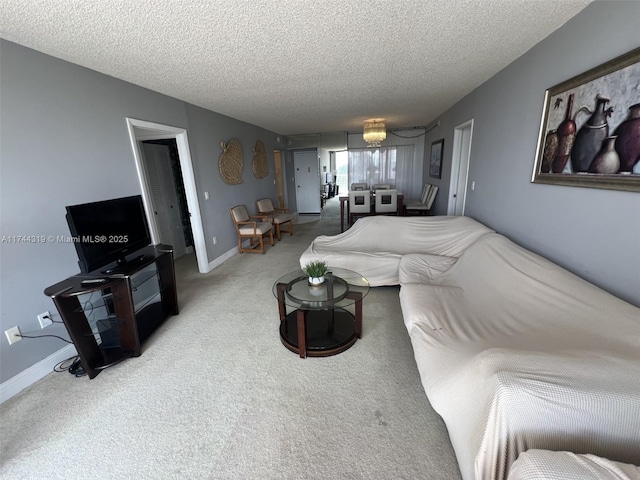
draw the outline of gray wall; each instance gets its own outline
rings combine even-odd
[[[426,145],[439,138],[445,138],[443,175],[440,181],[428,177],[427,168],[423,180],[441,185],[436,204],[437,213],[446,214],[449,186],[454,127],[472,118],[475,120],[470,159],[469,182],[476,181],[475,191],[467,190],[466,214],[481,221],[524,246],[550,259],[629,302],[640,306],[640,193],[538,184],[530,183],[546,89],[633,49],[639,46],[640,2],[595,2],[512,64],[477,89],[440,117],[441,125],[428,135]]]
[[[200,198],[208,254],[211,261],[227,252],[237,244],[237,236],[230,218],[229,209],[240,204],[245,204],[251,215],[258,212],[255,203],[259,198],[271,198],[277,206],[274,168],[273,151],[277,148],[276,135],[261,128],[185,103],[188,122],[188,132],[191,153],[197,166],[196,175],[196,183]],[[227,185],[222,179],[219,172],[219,157],[222,152],[220,141],[228,142],[231,138],[239,138],[242,148],[244,161],[243,172],[243,183],[239,185]],[[264,142],[269,164],[269,175],[263,179],[257,179],[252,172],[253,149],[258,138]],[[204,191],[210,194],[210,200],[204,200]],[[213,246],[212,236],[217,236],[218,243]]]
[[[237,242],[228,209],[243,202],[254,213],[257,198],[269,197],[277,201],[274,182],[273,150],[278,147],[275,134],[256,127],[5,41],[0,41],[0,113],[1,117],[0,176],[0,232],[2,236],[19,235],[69,236],[64,206],[141,193],[125,118],[129,117],[187,129],[201,203],[209,262],[233,248]],[[42,293],[46,287],[78,272],[77,257],[73,245],[68,243],[5,243],[0,244],[0,332],[17,325],[23,334],[55,334],[67,337],[64,327],[57,323],[41,331],[35,315],[48,310],[55,313],[53,302]],[[10,347],[3,335],[0,341],[0,381],[5,381],[65,346],[63,342],[54,338],[24,339]],[[218,159],[221,152],[220,142],[239,137],[243,147],[244,165],[244,183],[236,186],[224,185],[218,173]],[[252,149],[258,138],[264,142],[269,160],[270,176],[258,181],[251,172]],[[212,199],[204,201],[203,191],[208,191]],[[211,243],[214,234],[219,238],[216,246]]]

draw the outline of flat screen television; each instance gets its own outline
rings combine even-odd
[[[130,263],[143,260],[143,256],[126,259],[130,255],[151,243],[151,238],[141,195],[68,206],[66,206],[66,218],[79,259],[79,266],[82,273],[88,273],[100,269],[102,273],[115,273],[118,268]],[[112,263],[116,264],[109,268]]]

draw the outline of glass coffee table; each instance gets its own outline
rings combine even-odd
[[[369,281],[358,273],[346,269],[329,267],[324,283],[318,286],[309,284],[307,275],[301,270],[294,271],[280,277],[273,285],[273,294],[277,298],[280,317],[280,338],[285,347],[298,354],[303,358],[307,356],[320,357],[338,354],[350,348],[362,334],[362,300],[369,290]],[[354,306],[354,313],[349,312],[346,307]],[[287,307],[292,309],[288,314]]]

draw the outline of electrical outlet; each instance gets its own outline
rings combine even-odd
[[[37,318],[41,327],[41,328],[45,328],[53,323],[51,319],[51,317],[49,311],[47,311],[38,315]]]
[[[17,325],[5,331],[5,334],[7,338],[9,345],[11,345],[21,340],[22,338],[20,335],[20,331]]]
[[[217,238],[215,235],[213,238],[213,244],[216,245],[217,243]]]

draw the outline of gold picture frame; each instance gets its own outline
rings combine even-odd
[[[532,182],[582,187],[634,191],[640,191],[640,47],[623,55],[548,89],[545,93],[545,98],[532,178]]]

